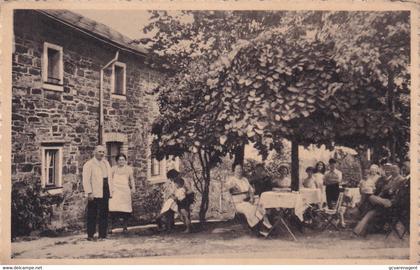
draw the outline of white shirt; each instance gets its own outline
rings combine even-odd
[[[83,167],[83,174],[82,179],[83,183],[83,187],[85,194],[92,193],[95,198],[103,198],[103,178],[108,177],[108,181],[110,192],[112,198],[113,185],[112,178],[112,171],[111,167],[109,163],[106,159],[98,160],[94,157],[85,163]]]
[[[325,185],[327,185],[339,183],[342,181],[342,172],[337,169],[335,169],[332,171],[330,170],[326,171],[324,177]]]

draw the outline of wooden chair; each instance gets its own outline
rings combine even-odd
[[[235,212],[235,216],[233,218],[234,224],[241,224],[244,228],[246,225],[247,229],[249,226],[248,226],[246,218],[244,214],[238,212],[236,207],[236,203],[242,201],[248,194],[248,192],[243,192],[239,193],[229,193],[230,195],[230,200]]]
[[[316,211],[320,218],[323,222],[324,223],[322,227],[324,230],[331,227],[337,230],[339,230],[338,224],[340,220],[340,213],[343,201],[344,196],[343,192],[340,192],[337,202],[334,209],[323,208]]]
[[[266,238],[270,236],[277,228],[285,232],[289,235],[291,236],[294,241],[297,241],[297,239],[286,220],[286,216],[289,216],[285,210],[280,208],[275,210],[276,214],[275,215],[275,220],[273,224],[266,237]]]

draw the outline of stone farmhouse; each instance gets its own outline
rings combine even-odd
[[[166,170],[170,167],[179,167],[178,162],[154,160],[150,153],[150,126],[158,111],[154,95],[150,90],[166,76],[151,66],[153,60],[146,49],[131,44],[130,39],[102,24],[66,10],[16,10],[14,14],[14,43],[12,61],[12,183],[40,183],[42,190],[41,196],[57,196],[61,198],[53,207],[53,215],[49,225],[54,228],[84,228],[86,200],[83,195],[81,176],[83,164],[91,158],[95,146],[101,142],[106,145],[108,157],[111,163],[119,152],[126,153],[130,165],[134,168],[137,190],[133,197],[134,220],[139,223],[150,221],[155,213],[160,207],[162,185],[155,185],[165,181]]]

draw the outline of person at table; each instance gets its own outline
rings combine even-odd
[[[337,162],[335,159],[331,158],[329,161],[329,168],[327,172],[325,173],[324,177],[324,181],[326,188],[326,194],[327,204],[330,209],[332,209],[335,202],[336,204],[337,201],[339,196],[340,190],[340,184],[342,181],[342,172],[340,171],[336,168]]]
[[[278,170],[279,174],[278,178],[274,179],[273,182],[273,188],[290,188],[291,186],[291,179],[289,175],[289,170],[288,166],[284,165],[281,165]]]
[[[323,185],[324,181],[324,175],[326,170],[326,166],[324,162],[320,161],[319,161],[315,164],[314,171],[314,177],[316,182],[322,185]]]
[[[396,207],[402,211],[399,211],[400,219],[407,231],[409,231],[410,227],[410,184],[410,163],[409,161],[405,161],[402,165],[401,172],[404,179],[404,180],[400,187],[399,191],[397,195],[399,199],[396,203]]]
[[[388,162],[388,158],[382,158],[381,160],[380,158],[379,165],[379,173],[381,176],[385,176],[385,167],[388,166],[393,165]]]
[[[376,186],[377,181],[381,178],[380,171],[380,169],[378,165],[372,164],[365,174],[365,178],[360,182],[359,186],[359,190],[361,195],[361,199],[357,205],[358,209],[360,212],[364,212],[363,208],[366,206],[366,203],[369,197],[375,192]]]
[[[303,180],[303,184],[302,182],[304,188],[317,189],[315,188],[322,189],[323,186],[322,183],[317,182],[314,176],[314,171],[316,170],[312,167],[307,167],[306,169],[307,177]]]
[[[256,165],[254,174],[252,176],[250,184],[254,187],[255,191],[255,195],[261,196],[261,193],[272,190],[273,186],[272,179],[268,174],[263,164],[261,163],[260,163]]]
[[[366,180],[362,180],[359,186],[359,191],[361,195],[361,200],[357,203],[355,208],[350,211],[351,215],[356,218],[363,216],[369,211],[371,207],[369,201],[369,197],[372,195],[378,195],[383,186],[388,182],[391,177],[391,169],[392,165],[388,163],[381,168],[379,165],[378,176],[377,180],[375,176],[368,176],[374,173],[375,167],[372,172],[367,173],[367,177],[365,178],[371,177],[375,183],[373,188],[369,187],[370,184],[366,184]],[[384,173],[382,176],[382,169]]]
[[[240,165],[236,165],[234,169],[234,175],[228,178],[225,185],[225,189],[229,191],[232,196],[236,211],[239,213],[244,215],[250,228],[254,230],[259,229],[259,233],[264,236],[267,236],[269,231],[272,227],[263,209],[254,204],[254,191],[247,178],[244,177],[242,168]]]
[[[320,161],[318,161],[315,165],[314,175],[313,175],[318,186],[321,186],[322,200],[322,205],[326,204],[326,195],[324,181],[324,175],[326,170],[326,166],[324,162]]]
[[[365,179],[363,179],[360,183],[360,188],[361,194],[373,194],[376,184],[376,183],[380,178],[381,177],[380,170],[379,166],[375,164],[372,164],[366,174]]]
[[[109,201],[109,210],[111,218],[110,233],[112,233],[112,225],[116,219],[123,218],[123,233],[126,233],[127,231],[128,220],[132,212],[132,205],[131,194],[135,192],[135,185],[132,167],[127,165],[127,157],[123,154],[118,154],[116,158],[117,165],[112,167],[112,174],[114,195]]]
[[[368,200],[369,202],[369,209],[363,216],[354,229],[353,233],[359,236],[364,236],[379,222],[381,217],[387,216],[387,210],[391,207],[397,202],[398,198],[399,191],[403,186],[405,179],[400,174],[399,167],[395,165],[391,165],[389,172],[391,174],[390,177],[383,177],[384,182],[383,185],[379,186],[374,195],[371,195]],[[388,174],[387,170],[384,172]]]

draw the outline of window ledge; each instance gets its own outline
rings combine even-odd
[[[112,95],[111,93],[111,97],[116,99],[125,100],[126,100],[126,95],[117,94],[113,93]]]
[[[63,193],[63,187],[45,187],[43,190],[41,197],[42,196],[55,195]]]
[[[63,92],[63,87],[62,85],[58,85],[47,83],[44,82],[42,86],[44,89],[49,90],[57,91],[59,92]]]

